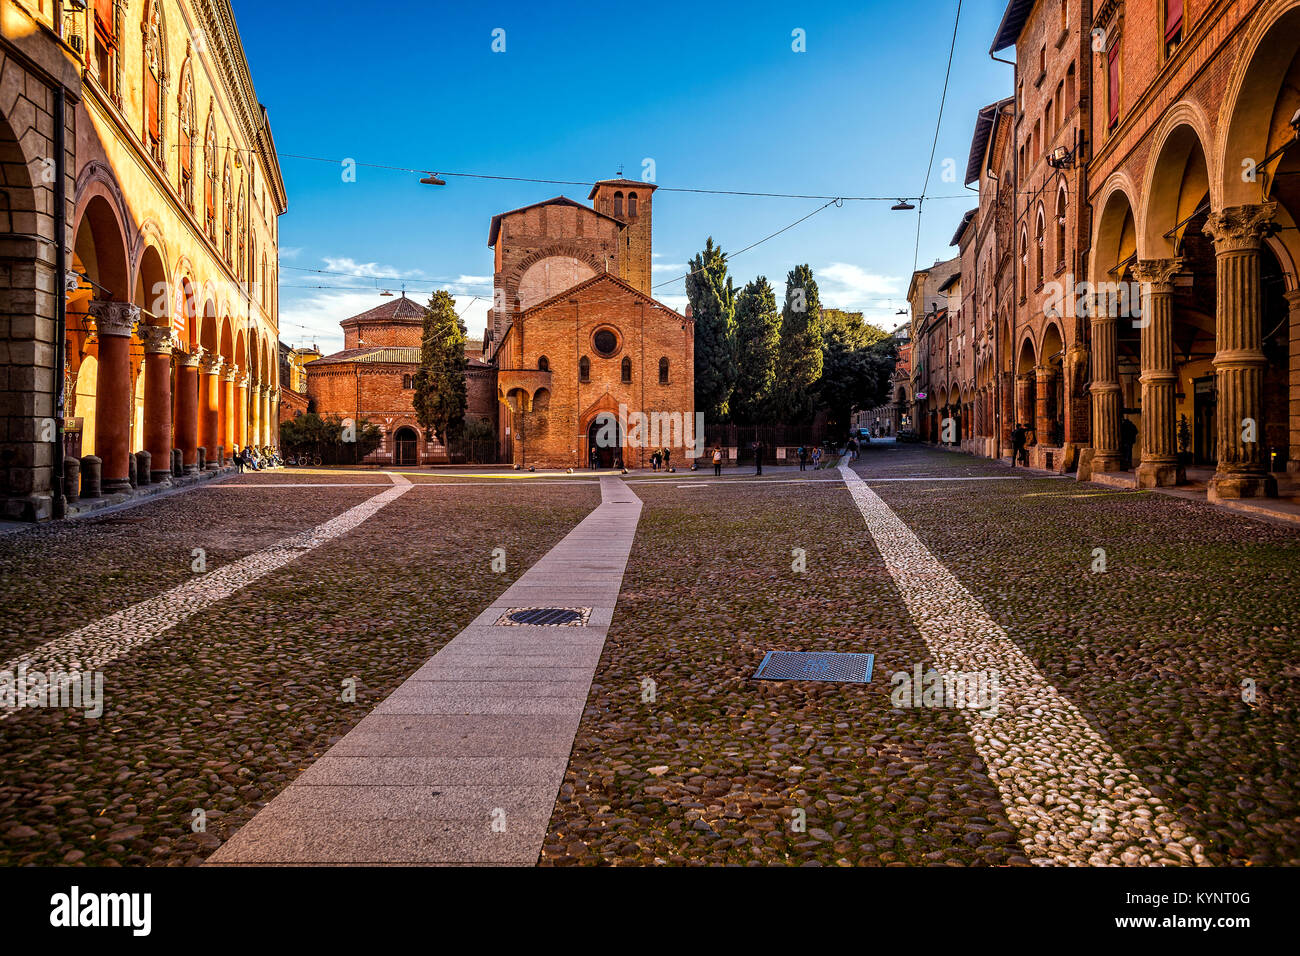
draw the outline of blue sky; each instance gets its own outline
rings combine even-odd
[[[614,175],[620,163],[630,178],[640,178],[644,159],[653,159],[658,185],[841,195],[917,195],[925,177],[957,2],[711,3],[427,4],[232,0],[258,96],[268,109],[290,201],[281,223],[281,338],[288,343],[318,342],[327,352],[342,346],[337,321],[382,302],[378,290],[402,288],[422,302],[435,287],[456,292],[472,336],[481,335],[491,290],[492,258],[485,239],[492,214],[562,194],[586,202],[586,187],[447,177],[446,187],[422,186],[413,173],[358,167],[355,182],[344,182],[338,160],[437,170],[590,182]],[[729,266],[739,285],[763,273],[780,292],[788,269],[807,261],[818,277],[824,305],[861,310],[881,326],[893,327],[913,264],[916,213],[890,212],[889,203],[846,202],[735,258]],[[923,213],[919,262],[954,255],[948,244],[962,213],[978,200],[961,185],[976,111],[1011,90],[1011,67],[990,61],[986,52],[1004,7],[1000,0],[966,0],[929,193]],[[710,235],[727,251],[738,250],[813,211],[819,200],[732,197],[660,192],[655,201],[655,282],[675,279]],[[677,282],[654,291],[668,305],[684,306],[684,284]],[[309,269],[403,278],[361,279],[313,273]],[[492,52],[495,29],[505,30],[505,53]],[[804,30],[806,53],[791,50],[795,29]],[[944,159],[955,163],[957,182],[943,182]],[[330,159],[330,163],[290,159],[290,153]]]

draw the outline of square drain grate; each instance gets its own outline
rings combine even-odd
[[[765,680],[793,680],[864,683],[870,682],[874,660],[874,654],[850,653],[825,653],[768,651],[753,678]]]
[[[592,607],[521,607],[508,609],[495,623],[496,626],[520,626],[527,625],[540,626],[587,627]]]

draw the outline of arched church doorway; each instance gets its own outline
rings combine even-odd
[[[622,467],[622,455],[623,437],[617,417],[611,413],[601,413],[594,418],[588,430],[587,441],[587,462],[589,466],[599,468],[609,468]]]
[[[408,426],[402,426],[395,432],[394,437],[395,448],[394,457],[395,464],[401,466],[413,466],[418,464],[417,444],[418,436],[415,430]]]

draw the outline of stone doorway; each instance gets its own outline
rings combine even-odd
[[[607,468],[622,467],[622,456],[623,436],[617,419],[612,413],[601,413],[595,417],[588,430],[587,441],[587,455],[585,463],[588,467]]]
[[[394,463],[399,466],[414,466],[418,464],[418,454],[417,449],[418,435],[414,429],[408,426],[403,426],[394,433]]]

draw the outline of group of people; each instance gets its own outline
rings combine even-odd
[[[243,473],[246,468],[260,471],[280,463],[279,456],[273,449],[268,446],[259,449],[254,446],[247,446],[236,450],[233,456],[233,460],[239,473]]]
[[[657,472],[662,468],[667,471],[671,469],[671,450],[667,447],[653,452],[651,456],[651,463],[653,471]]]
[[[797,448],[796,456],[799,462],[799,471],[805,471],[810,459],[815,470],[820,465],[823,450],[819,447],[814,447],[810,453],[806,446],[802,445]]]

